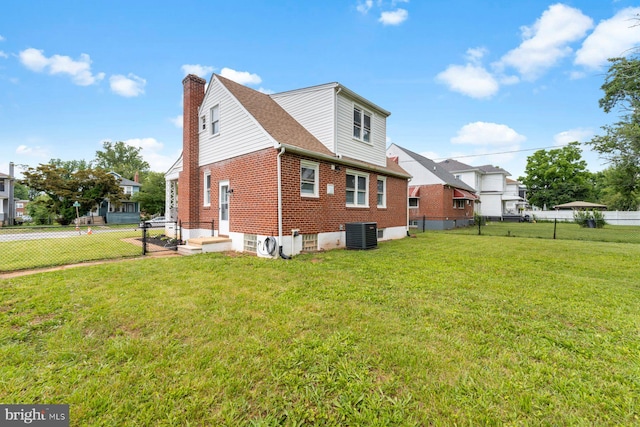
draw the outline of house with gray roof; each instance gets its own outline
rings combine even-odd
[[[396,144],[391,144],[387,150],[387,156],[393,159],[397,159],[399,165],[412,175],[409,187],[408,202],[411,226],[428,229],[449,229],[468,225],[473,221],[475,204],[478,198],[473,187],[456,178],[437,163],[430,159]]]
[[[507,178],[511,174],[502,168],[490,165],[474,166],[468,165],[453,159],[448,159],[438,163],[441,167],[450,173],[456,178],[473,188],[479,197],[479,203],[476,204],[476,212],[480,215],[494,219],[501,220],[507,217],[518,215],[517,207],[521,203],[525,203],[524,199],[519,195],[510,191],[507,182]]]

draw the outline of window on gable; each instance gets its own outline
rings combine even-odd
[[[386,207],[386,178],[382,177],[378,177],[377,182],[377,206],[380,207]]]
[[[346,176],[346,202],[347,206],[360,206],[364,207],[368,206],[368,174],[363,174],[363,173],[347,171]]]
[[[210,206],[211,202],[211,177],[210,172],[206,172],[204,176],[204,206]]]
[[[202,115],[200,119],[201,125],[201,130],[206,130],[206,116]]]
[[[319,167],[317,163],[302,160],[301,163],[300,172],[301,192],[301,196],[314,197],[318,197],[318,189]]]
[[[419,205],[419,198],[417,197],[409,197],[409,199],[408,204],[409,208],[417,208]]]
[[[212,135],[216,135],[220,132],[219,125],[219,105],[215,105],[217,106],[212,107],[210,111],[211,121],[211,129]]]
[[[359,107],[354,106],[353,127],[353,137],[359,140],[366,142],[371,142],[371,113],[368,112]]]

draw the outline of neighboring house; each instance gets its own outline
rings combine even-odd
[[[109,173],[116,178],[126,197],[117,203],[113,203],[107,199],[102,202],[101,205],[92,211],[89,216],[94,218],[93,223],[101,220],[94,217],[102,218],[108,224],[139,224],[140,220],[140,207],[138,202],[131,200],[131,197],[140,191],[141,185],[139,181],[137,172],[133,181],[125,178],[113,171]]]
[[[503,199],[505,202],[505,213],[509,215],[521,215],[523,211],[529,207],[526,196],[526,187],[519,182],[508,177],[506,180],[506,190]]]
[[[207,87],[205,79],[190,74],[183,80],[184,94],[183,153],[167,174],[167,220],[182,222],[182,239],[210,236],[210,225],[214,222],[216,236],[229,236],[232,250],[254,252],[262,256],[278,256],[271,248],[274,241],[284,256],[345,246],[345,224],[355,222],[376,222],[379,240],[405,237],[407,232],[407,190],[409,174],[386,157],[386,120],[390,113],[337,83],[332,83],[270,95],[264,94],[214,74]]]
[[[501,221],[505,216],[516,215],[516,212],[510,212],[509,209],[515,203],[524,201],[517,193],[514,195],[509,194],[507,190],[507,178],[511,174],[499,167],[489,165],[477,166],[471,166],[452,159],[448,159],[439,163],[443,168],[452,174],[458,179],[464,182],[475,190],[479,197],[479,203],[476,204],[476,212],[480,215]]]
[[[478,199],[473,188],[462,181],[457,179],[440,165],[425,157],[392,143],[387,150],[387,155],[393,159],[397,158],[400,166],[412,175],[409,188],[408,202],[410,222],[411,226],[427,229],[449,229],[468,225],[473,221],[475,201]]]
[[[14,177],[14,163],[9,163],[9,175],[0,172],[0,226],[14,225],[14,184],[15,186]]]
[[[27,205],[28,205],[30,201],[28,200],[15,200],[15,219],[23,218],[27,213]]]

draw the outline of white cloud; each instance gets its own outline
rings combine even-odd
[[[492,97],[499,89],[499,85],[495,78],[482,66],[471,64],[466,64],[465,66],[455,65],[450,65],[447,69],[436,76],[437,80],[447,85],[449,89],[477,99]]]
[[[532,27],[525,26],[521,28],[524,41],[516,48],[505,54],[497,65],[499,68],[510,66],[518,70],[525,80],[534,80],[563,57],[571,54],[572,50],[569,44],[584,37],[587,31],[593,27],[593,20],[579,10],[559,3],[550,6],[535,23]]]
[[[49,156],[48,150],[38,146],[32,147],[22,144],[17,147],[14,154],[20,155],[24,155],[24,156],[44,158]]]
[[[151,170],[164,172],[168,170],[173,164],[180,153],[178,152],[168,156],[161,153],[164,148],[164,144],[158,141],[154,138],[134,138],[123,141],[126,144],[137,148],[141,148],[141,154],[144,160],[149,163]]]
[[[272,90],[261,87],[257,90],[260,92],[264,94],[265,94],[269,95],[274,93],[274,91]]]
[[[121,75],[114,75],[109,78],[111,90],[117,94],[126,97],[135,97],[144,93],[144,88],[146,84],[146,80],[131,73],[127,76]]]
[[[357,8],[356,6],[357,11],[363,14],[367,14],[370,9],[372,8],[373,4],[373,0],[366,0],[358,3]]]
[[[6,38],[1,35],[0,36],[0,42],[7,40],[6,39]]]
[[[481,59],[488,53],[488,49],[484,47],[479,47],[475,48],[471,48],[467,50],[466,56],[468,61],[474,64],[479,64],[481,63]]]
[[[82,86],[87,86],[96,83],[104,78],[104,73],[93,74],[91,71],[91,60],[89,55],[83,53],[77,61],[68,56],[58,55],[57,54],[47,58],[40,49],[29,48],[19,52],[19,58],[22,64],[29,69],[36,72],[47,72],[52,75],[57,74],[66,74],[70,76],[75,84]]]
[[[169,119],[175,126],[179,128],[183,128],[183,115],[179,115],[175,117]]]
[[[593,130],[584,128],[576,128],[561,132],[554,135],[554,145],[559,146],[563,146],[575,141],[584,142],[591,139],[594,135]]]
[[[388,11],[382,12],[378,21],[385,25],[399,25],[408,19],[408,11],[405,9],[399,8],[393,11]]]
[[[511,128],[502,124],[482,122],[478,121],[464,125],[457,133],[456,137],[451,138],[451,142],[456,144],[484,145],[489,146],[517,146],[526,140],[525,136],[519,134]]]
[[[631,48],[637,46],[640,42],[640,28],[637,19],[640,14],[640,7],[623,9],[610,19],[601,21],[590,35],[585,40],[582,46],[576,53],[575,64],[584,66],[593,69],[597,69],[607,64],[608,58],[626,56]]]
[[[0,58],[8,58],[8,54],[7,54],[3,51],[0,50]]]
[[[181,67],[183,72],[185,76],[189,74],[193,74],[202,77],[209,77],[211,73],[213,73],[215,69],[214,67],[197,64],[186,64]]]
[[[237,71],[226,67],[221,69],[220,75],[241,84],[246,85],[250,84],[255,85],[259,84],[263,81],[257,74],[253,74],[245,71]]]

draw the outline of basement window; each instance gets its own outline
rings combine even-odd
[[[245,233],[244,236],[244,250],[245,252],[249,252],[256,253],[257,251],[257,235],[255,234],[249,234]]]
[[[302,236],[302,251],[305,252],[309,252],[316,251],[318,246],[318,243],[317,234],[305,234],[303,235]]]

